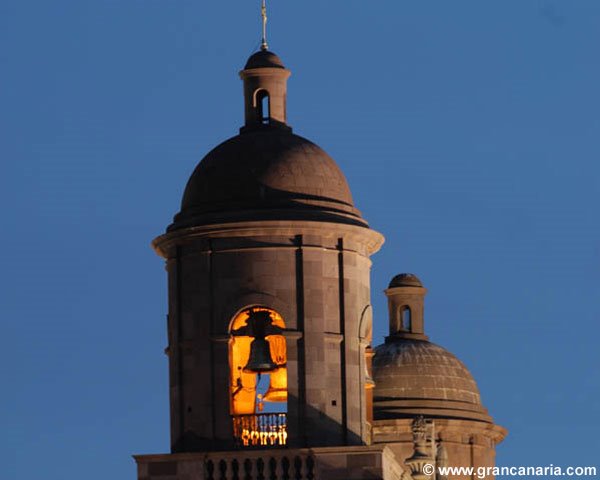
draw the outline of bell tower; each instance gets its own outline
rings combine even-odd
[[[265,447],[304,447],[362,445],[371,441],[367,417],[367,350],[371,328],[370,305],[370,256],[380,248],[384,237],[371,229],[355,207],[345,178],[335,162],[320,147],[293,133],[286,121],[286,83],[290,73],[278,56],[264,48],[250,57],[240,75],[243,82],[245,122],[239,134],[213,149],[197,166],[186,186],[181,208],[166,233],[155,240],[153,246],[166,261],[169,283],[168,342],[172,452],[186,452]]]
[[[240,74],[243,86],[244,122],[238,133],[206,153],[190,176],[182,196],[181,207],[166,231],[152,242],[155,250],[165,261],[168,281],[168,313],[167,317],[170,415],[170,454],[136,456],[139,480],[408,480],[429,480],[422,470],[425,451],[431,452],[436,440],[431,419],[420,418],[434,412],[438,417],[451,416],[451,427],[442,432],[443,448],[435,459],[441,465],[446,457],[457,458],[452,449],[466,417],[472,422],[485,447],[483,464],[492,462],[492,444],[503,432],[486,433],[495,428],[482,405],[471,377],[459,362],[428,342],[423,326],[425,288],[413,274],[396,276],[387,289],[391,329],[385,344],[373,351],[370,279],[371,257],[383,245],[384,237],[370,227],[356,208],[346,179],[334,160],[316,144],[294,133],[287,123],[287,82],[291,74],[280,58],[268,49],[266,38],[266,6],[263,0],[263,39],[261,49],[250,56]],[[451,365],[461,378],[445,387],[445,364]],[[424,379],[420,373],[430,360],[439,360]],[[460,458],[474,451],[461,443]],[[414,442],[406,442],[412,431]]]

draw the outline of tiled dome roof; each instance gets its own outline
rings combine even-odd
[[[427,341],[398,338],[394,338],[376,348],[373,363],[373,378],[375,382],[374,399],[375,419],[404,418],[419,415],[425,415],[429,417],[464,418],[492,422],[481,402],[478,387],[466,366],[451,353],[439,346]]]
[[[206,155],[190,177],[183,196],[181,211],[176,217],[171,229],[225,221],[236,221],[250,218],[258,220],[266,219],[281,220],[295,219],[332,221],[367,226],[353,204],[351,193],[344,175],[332,158],[318,146],[308,140],[282,129],[265,129],[240,134],[222,143]]]

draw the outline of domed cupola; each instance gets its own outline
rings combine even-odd
[[[366,227],[367,223],[356,209],[345,176],[332,158],[318,146],[306,139],[293,133],[287,122],[287,80],[291,74],[277,55],[265,48],[251,55],[239,75],[243,81],[245,122],[238,135],[220,144],[206,155],[193,172],[185,189],[180,211],[167,231],[210,224],[253,220],[301,220],[334,222]]]
[[[211,150],[194,170],[186,186],[180,210],[166,232],[152,242],[157,253],[164,258],[168,282],[167,342],[171,454],[136,456],[139,480],[185,479],[192,474],[211,480],[219,478],[322,479],[338,478],[425,479],[443,465],[481,467],[494,465],[495,446],[507,432],[494,424],[482,405],[476,384],[465,366],[453,354],[430,342],[425,334],[423,312],[426,289],[414,274],[396,275],[386,291],[389,300],[390,336],[372,353],[371,256],[379,250],[385,238],[370,227],[355,208],[347,181],[336,163],[317,145],[293,133],[286,116],[287,80],[290,74],[279,57],[268,50],[266,39],[266,0],[261,7],[263,34],[261,50],[251,55],[240,74],[243,83],[245,121],[238,134]]]
[[[286,119],[287,80],[290,74],[279,57],[268,50],[264,41],[262,50],[250,56],[239,76],[243,80],[245,122],[238,134],[217,146],[197,165],[185,188],[180,210],[166,232],[152,242],[158,254],[165,257],[169,279],[168,352],[170,365],[172,452],[266,448],[360,445],[370,441],[366,404],[371,380],[365,375],[370,357],[370,256],[382,246],[383,236],[371,228],[356,209],[346,179],[334,160],[315,144],[293,133]]]
[[[424,332],[424,298],[427,291],[417,277],[411,274],[401,274],[393,278],[385,292],[388,298],[390,321],[390,334],[383,345],[376,347],[373,361],[374,397],[374,420],[410,418],[421,415],[431,418],[444,418],[467,419],[492,423],[492,419],[482,405],[477,385],[466,366],[451,353],[439,346],[430,342]]]

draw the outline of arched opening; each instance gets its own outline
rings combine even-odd
[[[257,306],[244,309],[231,321],[229,348],[231,403],[235,439],[238,447],[285,446],[287,438],[286,420],[287,408],[287,360],[286,341],[283,335],[285,323],[282,317],[274,310],[264,307]]]
[[[401,327],[403,331],[410,332],[412,328],[411,312],[410,307],[406,306],[404,306],[401,310],[400,315],[401,323]]]
[[[264,124],[268,124],[270,121],[270,97],[268,91],[263,89],[260,89],[255,92],[254,97],[254,105],[257,110],[257,117],[260,123]]]

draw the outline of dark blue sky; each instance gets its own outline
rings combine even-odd
[[[317,142],[335,158],[349,180],[356,204],[374,228],[386,235],[385,247],[373,258],[372,287],[377,344],[388,329],[384,289],[392,275],[406,271],[417,273],[429,289],[425,327],[432,340],[454,352],[472,370],[493,418],[511,432],[498,451],[498,465],[598,465],[600,413],[599,336],[600,266],[600,134],[600,3],[596,0],[429,1],[425,2],[333,0],[314,2],[272,0],[269,43],[294,73],[289,82],[288,117],[296,132]],[[166,344],[166,278],[162,261],[149,246],[176,213],[187,177],[206,151],[236,132],[242,121],[242,92],[237,73],[260,40],[259,1],[107,0],[0,0],[0,102],[2,235],[1,328],[2,390],[0,404],[2,477],[13,480],[136,478],[132,454],[168,451],[167,360],[162,351]]]

